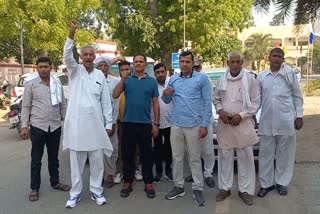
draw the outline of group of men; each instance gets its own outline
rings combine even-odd
[[[171,200],[185,195],[184,186],[184,163],[190,166],[194,202],[199,206],[205,206],[203,192],[204,180],[210,188],[215,186],[212,174],[214,163],[212,132],[212,101],[219,115],[217,131],[218,151],[218,183],[220,191],[215,201],[222,201],[230,195],[233,179],[233,166],[234,150],[237,154],[239,196],[248,206],[253,203],[252,197],[255,192],[255,171],[252,146],[259,140],[255,131],[253,117],[261,105],[261,115],[259,127],[260,143],[259,178],[261,186],[257,196],[263,197],[276,187],[281,195],[287,195],[287,187],[292,177],[296,144],[295,129],[299,130],[303,126],[302,113],[302,97],[296,76],[289,67],[282,64],[284,55],[283,51],[277,47],[270,52],[270,69],[259,74],[257,79],[242,66],[243,61],[240,52],[232,51],[228,56],[228,69],[213,91],[213,87],[207,75],[201,72],[201,63],[194,63],[194,55],[189,51],[182,52],[179,57],[180,73],[167,78],[166,67],[161,62],[154,67],[156,80],[145,73],[146,57],[140,53],[133,58],[134,72],[130,71],[130,63],[121,58],[112,59],[101,56],[96,59],[94,48],[90,46],[81,47],[82,64],[78,64],[73,57],[74,36],[78,26],[77,21],[71,21],[69,34],[64,49],[64,59],[68,70],[70,97],[67,106],[63,93],[61,82],[50,75],[51,63],[47,57],[40,57],[37,62],[38,77],[27,82],[23,96],[22,113],[22,138],[27,139],[29,126],[32,145],[31,154],[31,190],[28,200],[36,202],[39,198],[41,162],[44,146],[47,146],[50,181],[52,188],[69,192],[69,197],[65,207],[74,208],[80,200],[83,185],[82,174],[88,158],[90,167],[90,187],[91,197],[99,206],[108,203],[103,194],[103,182],[112,187],[117,172],[122,171],[123,177],[123,185],[120,193],[121,197],[128,197],[133,190],[133,182],[137,165],[137,150],[142,167],[142,174],[147,198],[154,198],[156,194],[153,183],[158,183],[163,175],[163,160],[165,164],[165,176],[174,183],[174,188],[165,195],[166,199]],[[64,121],[63,136],[63,149],[70,149],[71,186],[60,183],[58,154],[61,134],[61,121]],[[120,78],[109,75],[110,66],[118,60]],[[155,161],[157,175],[153,176],[153,165]],[[203,173],[201,158],[205,164]],[[122,161],[121,169],[116,165]],[[274,170],[274,158],[277,162]]]

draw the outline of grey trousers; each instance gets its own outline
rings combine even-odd
[[[199,127],[194,127],[188,128],[180,127],[173,125],[171,127],[171,134],[170,138],[172,150],[173,162],[173,178],[175,187],[184,188],[184,178],[183,174],[184,158],[186,151],[187,150],[189,154],[189,160],[188,160],[194,182],[192,184],[192,189],[197,190],[203,190],[203,179],[201,159],[201,144],[199,136],[198,137],[199,131]]]

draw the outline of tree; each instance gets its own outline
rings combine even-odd
[[[28,0],[23,1],[9,0],[4,1],[0,1],[0,31],[2,32],[0,35],[0,41],[7,41],[16,40],[19,38],[21,27],[22,26],[24,30],[24,36],[28,44],[33,50],[37,50],[43,54],[54,56],[59,59],[62,59],[63,48],[65,40],[68,34],[68,22],[72,17],[80,20],[84,20],[82,27],[77,33],[76,40],[78,44],[83,44],[96,38],[97,32],[90,26],[86,28],[88,21],[88,16],[90,16],[90,11],[99,7],[101,2],[98,0],[85,1],[79,0],[60,0],[50,1]],[[10,48],[4,51],[11,51]],[[26,46],[24,48],[26,51]]]
[[[258,67],[258,71],[260,71],[261,61],[264,60],[267,55],[268,55],[271,48],[271,40],[272,42],[271,34],[267,34],[255,33],[256,34],[252,34],[246,41],[246,44],[247,46],[244,52],[244,57],[249,60],[255,61],[259,62],[257,63]]]
[[[287,17],[292,13],[293,13],[294,17],[294,24],[297,25],[304,24],[309,22],[309,20],[313,21],[318,17],[319,13],[320,5],[319,0],[255,0],[254,3],[255,8],[259,11],[261,11],[268,12],[271,4],[275,5],[277,9],[279,15],[283,17],[283,19]]]
[[[320,74],[320,41],[319,37],[317,37],[315,43],[314,42],[313,53],[312,61],[313,63],[313,69],[315,73]]]
[[[134,1],[128,0],[104,0],[102,3],[102,8],[98,13],[98,19],[107,21],[107,33],[114,39],[123,45],[122,48],[126,55],[130,55],[138,53],[143,53],[155,58],[160,59],[168,65],[171,60],[171,53],[176,52],[183,47],[183,0],[172,1],[168,0],[138,0]],[[192,51],[198,55],[200,55],[207,59],[217,58],[216,54],[220,53],[210,50],[220,45],[215,39],[220,37],[220,42],[224,43],[221,38],[223,34],[228,35],[247,27],[252,23],[251,10],[252,0],[228,0],[224,1],[206,0],[190,0],[186,2],[186,40],[192,41]]]

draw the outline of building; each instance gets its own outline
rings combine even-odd
[[[298,65],[298,59],[302,57],[307,57],[308,51],[308,43],[309,37],[308,24],[304,25],[301,25],[301,29],[297,35],[295,32],[295,26],[271,26],[255,27],[251,27],[242,31],[242,32],[238,34],[238,39],[241,40],[243,49],[250,46],[250,42],[249,37],[253,34],[257,33],[266,34],[271,34],[273,39],[272,43],[274,44],[274,47],[279,47],[283,49],[285,53],[285,61],[290,64],[294,65]]]
[[[111,57],[116,57],[114,56],[120,55],[120,51],[117,50],[118,43],[117,42],[113,42],[104,40],[96,40],[92,43],[95,45],[96,49],[96,56],[103,55]]]

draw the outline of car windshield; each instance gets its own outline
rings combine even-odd
[[[18,82],[17,85],[17,87],[24,87],[25,82],[25,78],[27,77],[21,77]]]
[[[154,65],[153,63],[147,63],[147,65],[145,71],[149,76],[155,77],[154,74],[154,69],[153,71]],[[119,69],[117,64],[115,64],[111,66],[111,71],[115,76],[119,76]],[[131,73],[134,72],[134,68],[132,64],[131,63],[130,69],[131,67]]]
[[[62,75],[57,77],[60,81],[63,86],[67,86],[68,84],[68,76],[66,75]]]

